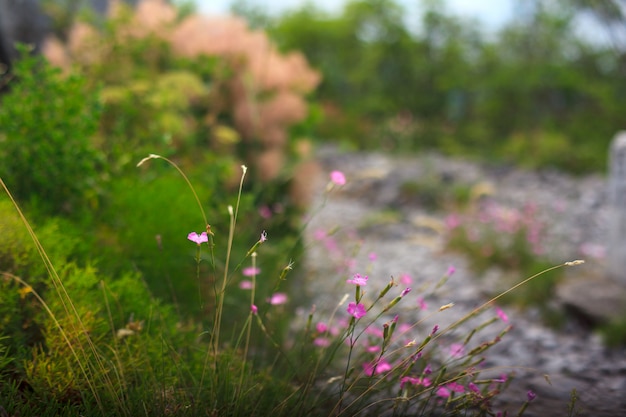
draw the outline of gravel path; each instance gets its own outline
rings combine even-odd
[[[488,191],[491,199],[505,205],[521,208],[530,201],[536,206],[536,214],[546,226],[547,246],[556,263],[602,254],[602,239],[606,232],[605,185],[603,177],[595,176],[576,179],[554,172],[540,174],[501,167],[488,167],[434,155],[427,155],[411,158],[395,158],[375,153],[339,153],[329,148],[318,153],[323,172],[316,180],[316,192],[307,233],[307,268],[310,272],[301,293],[314,304],[319,312],[332,311],[346,289],[345,278],[358,271],[369,276],[368,291],[376,294],[394,277],[397,281],[404,273],[412,277],[412,292],[399,304],[401,319],[408,322],[419,314],[416,301],[421,294],[430,294],[451,265],[457,270],[442,288],[426,298],[431,309],[452,302],[455,307],[437,314],[423,325],[422,331],[428,332],[435,323],[443,327],[487,301],[487,289],[501,282],[503,272],[493,268],[480,278],[469,268],[467,260],[460,255],[443,251],[446,213],[430,211],[411,201],[401,192],[402,184],[428,177],[461,184],[469,184]],[[566,415],[571,389],[576,388],[579,395],[578,406],[584,416],[626,416],[626,349],[605,349],[598,336],[589,333],[574,323],[558,333],[542,325],[537,311],[514,311],[506,309],[514,329],[486,355],[490,366],[516,367],[517,376],[501,399],[501,407],[509,409],[509,415],[515,415],[530,388],[539,395],[524,416]],[[327,194],[328,172],[335,169],[343,171],[349,182]],[[577,268],[598,268],[603,263],[600,259]],[[502,327],[486,332],[483,339],[488,340],[500,331]],[[476,322],[469,322],[461,332],[469,330]],[[552,385],[544,378],[547,373]]]

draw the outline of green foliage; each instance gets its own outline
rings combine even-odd
[[[316,95],[323,105],[325,118],[315,133],[323,139],[350,143],[353,147],[379,149],[402,152],[435,148],[449,154],[496,159],[540,167],[552,167],[576,173],[605,170],[608,142],[622,126],[621,97],[626,86],[620,52],[607,45],[584,40],[576,33],[577,9],[562,1],[564,7],[556,8],[544,1],[537,1],[529,13],[508,23],[500,32],[486,36],[475,22],[450,15],[436,2],[426,2],[417,24],[408,23],[398,2],[391,0],[355,0],[348,3],[340,14],[329,15],[309,4],[266,22],[270,33],[284,49],[300,49],[325,78]],[[237,11],[263,22],[253,11],[240,6]]]
[[[86,89],[85,78],[75,75],[63,77],[59,70],[54,69],[41,58],[27,55],[26,49],[22,47],[22,57],[14,65],[14,78],[10,84],[10,92],[0,98],[0,176],[19,200],[32,202],[45,213],[69,213],[98,206],[100,176],[98,172],[100,157],[90,142],[96,131],[101,109],[97,97]]]
[[[102,114],[95,146],[105,156],[107,178],[106,199],[92,218],[84,218],[81,227],[91,227],[94,232],[90,243],[98,254],[97,265],[107,274],[118,276],[129,270],[137,270],[155,297],[173,302],[182,314],[200,315],[211,310],[215,279],[221,265],[211,266],[210,254],[203,254],[201,269],[202,279],[196,278],[196,247],[184,238],[188,232],[205,230],[205,224],[191,193],[184,191],[184,183],[171,169],[155,162],[138,169],[135,165],[150,153],[172,158],[183,166],[199,189],[201,203],[208,213],[208,222],[215,227],[216,247],[223,247],[228,234],[215,225],[228,217],[227,207],[233,204],[232,196],[239,179],[241,161],[252,166],[259,153],[258,143],[242,142],[243,133],[235,129],[236,99],[247,102],[257,97],[236,98],[229,87],[237,65],[227,63],[227,59],[204,55],[183,58],[159,32],[137,30],[132,9],[121,9],[120,13],[92,28],[94,33],[72,39],[82,53],[73,53],[74,67],[89,80],[89,87],[97,90],[102,101]],[[248,211],[264,205],[282,206],[285,217],[262,224],[260,216],[248,216],[239,220],[240,234],[234,244],[233,259],[240,260],[264,229],[284,238],[285,251],[292,250],[301,211],[294,207],[288,196],[290,173],[281,174],[275,182],[259,184],[250,166],[241,209]],[[273,254],[264,260],[263,271],[281,271]],[[309,128],[312,118],[298,128],[297,135]],[[227,300],[232,306],[241,302],[236,298]],[[261,293],[267,296],[274,281]]]
[[[149,153],[158,153],[167,156],[183,152],[193,152],[200,146],[207,146],[209,141],[201,141],[200,136],[207,133],[207,127],[201,118],[206,115],[203,111],[210,98],[210,89],[202,77],[203,72],[211,71],[211,60],[204,60],[204,67],[198,62],[192,70],[176,69],[173,62],[169,62],[170,67],[155,73],[140,74],[134,78],[132,72],[123,73],[126,79],[116,80],[102,88],[103,108],[103,116],[101,120],[101,132],[107,139],[101,143],[101,148],[108,156],[108,161],[116,172],[125,167],[132,169],[137,160]],[[173,59],[165,48],[162,53],[164,62]],[[88,71],[98,73],[98,68]]]
[[[47,272],[42,263],[40,255],[22,220],[10,201],[4,197],[0,197],[0,234],[2,238],[0,242],[0,271],[10,273],[29,280],[33,279],[39,282],[46,279]],[[43,245],[48,248],[47,254],[52,261],[62,263],[71,258],[80,258],[84,256],[84,252],[88,247],[86,238],[82,237],[75,225],[63,218],[49,218],[40,225],[34,225],[33,227]]]
[[[116,274],[132,268],[139,270],[154,293],[157,297],[177,302],[187,312],[198,307],[198,283],[195,277],[195,264],[196,246],[185,239],[188,232],[195,231],[201,232],[205,227],[192,194],[186,190],[184,181],[170,170],[166,170],[167,175],[157,178],[143,176],[131,177],[112,182],[112,197],[105,214],[108,226],[100,231],[102,242],[108,242],[102,255],[105,260],[102,267]],[[214,194],[213,184],[209,183],[198,190],[201,201],[212,204],[206,209],[210,219],[226,217],[226,202],[222,196]],[[217,179],[218,170],[226,168],[217,164],[212,166]],[[215,231],[222,241],[224,231]],[[207,275],[207,270],[203,267],[203,277]],[[202,293],[206,295],[207,288],[203,288]]]
[[[8,339],[8,336],[4,336],[0,334],[0,377],[2,377],[6,370],[13,360],[13,358],[9,356],[8,348],[5,344],[5,340]]]
[[[626,318],[623,317],[614,319],[610,322],[600,326],[598,330],[602,336],[604,341],[608,346],[615,347],[621,347],[626,345]]]
[[[10,338],[7,343],[11,355],[42,343],[43,338],[40,320],[41,308],[36,299],[32,297],[32,290],[46,292],[50,285],[48,272],[36,247],[24,224],[10,201],[5,198],[0,198],[0,233],[2,237],[0,245],[0,313],[0,327]],[[76,233],[75,227],[63,219],[48,218],[42,225],[31,225],[37,234],[39,240],[47,250],[47,257],[56,264],[62,265],[70,259],[83,257],[80,251],[84,250],[84,243]],[[15,277],[28,282],[27,286],[18,282]]]
[[[417,180],[404,182],[400,187],[400,198],[403,203],[416,204],[427,210],[463,209],[470,203],[472,187],[468,185],[456,184],[451,183],[444,177],[437,177],[433,175],[426,175]]]

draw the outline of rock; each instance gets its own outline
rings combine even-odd
[[[626,315],[626,288],[619,284],[603,276],[594,276],[582,275],[571,279],[567,279],[558,285],[556,292],[556,296],[562,305],[569,310],[591,324],[604,323]]]
[[[609,244],[608,248],[607,267],[609,277],[619,282],[626,288],[626,131],[622,131],[617,134],[613,140],[610,150],[609,161],[609,177],[608,181],[609,197],[609,229],[608,238]],[[626,302],[626,298],[622,299]]]
[[[585,265],[567,269],[553,302],[558,306],[566,306],[593,321],[604,320],[619,311],[622,287],[606,278],[604,246],[609,226],[606,180],[598,176],[575,178],[553,172],[543,175],[511,168],[494,172],[486,167],[460,160],[434,155],[395,158],[379,154],[340,154],[327,147],[319,156],[324,170],[342,169],[349,183],[327,196],[323,194],[327,175],[320,182],[317,207],[324,206],[314,217],[305,232],[309,243],[306,262],[313,278],[303,286],[303,291],[317,307],[318,314],[336,309],[338,297],[343,293],[347,268],[340,261],[348,256],[356,269],[370,275],[367,291],[374,295],[393,275],[396,279],[405,273],[413,277],[413,290],[402,303],[401,322],[410,323],[414,318],[416,297],[423,295],[430,307],[455,302],[453,308],[420,323],[415,332],[427,332],[444,319],[452,320],[470,310],[506,281],[506,271],[492,267],[484,274],[476,274],[462,255],[442,251],[444,234],[440,227],[448,213],[434,212],[412,201],[404,203],[399,190],[406,181],[420,181],[428,176],[446,178],[446,186],[490,184],[489,198],[508,207],[520,208],[529,203],[535,204],[546,233],[546,247],[556,259],[555,264],[582,258],[587,261]],[[515,328],[485,355],[485,366],[498,373],[504,370],[514,370],[517,376],[498,398],[496,411],[508,411],[509,415],[515,415],[527,398],[528,390],[536,391],[537,397],[525,412],[524,417],[567,415],[571,390],[576,388],[579,398],[575,407],[582,410],[581,416],[626,416],[626,348],[610,349],[602,345],[601,338],[576,323],[569,323],[565,330],[555,330],[542,324],[539,308],[516,311],[512,306],[503,306]],[[430,292],[451,264],[458,270],[435,294]],[[331,252],[322,247],[326,242],[315,235],[321,230],[332,231],[333,246]],[[477,324],[468,322],[458,333],[463,334]],[[378,255],[374,262],[366,256],[373,251]],[[543,378],[548,373],[552,386]],[[496,334],[485,334],[486,340]]]

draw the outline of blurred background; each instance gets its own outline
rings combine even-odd
[[[202,1],[0,0],[0,89],[0,175],[32,217],[61,224],[69,242],[59,257],[83,262],[96,256],[100,271],[115,276],[130,270],[139,272],[155,295],[172,301],[182,310],[195,310],[185,300],[197,299],[195,247],[184,246],[186,233],[207,228],[195,202],[173,167],[153,160],[138,169],[135,164],[151,152],[173,159],[200,188],[199,193],[219,247],[227,238],[225,214],[239,183],[242,163],[249,167],[241,208],[254,214],[241,219],[236,251],[243,256],[265,229],[272,238],[260,268],[272,276],[279,276],[286,263],[302,254],[301,215],[311,200],[310,180],[316,172],[315,148],[328,143],[341,150],[375,150],[404,155],[427,151],[500,165],[555,170],[576,175],[605,172],[609,140],[626,125],[626,0],[401,1],[397,0],[355,0],[339,2],[257,1]],[[280,285],[271,280],[261,294],[268,297]],[[21,271],[13,262],[5,270]],[[201,292],[211,293],[211,282]],[[86,227],[94,232],[83,237]]]
[[[336,153],[373,150],[395,156],[427,155],[426,165],[455,159],[462,180],[470,169],[458,163],[476,162],[496,168],[495,173],[522,168],[575,177],[584,192],[572,191],[572,204],[588,211],[578,216],[595,231],[602,188],[582,179],[605,174],[609,144],[616,132],[626,129],[626,0],[461,0],[225,1],[0,0],[0,176],[37,234],[80,316],[88,318],[93,340],[108,340],[113,329],[132,330],[154,337],[153,349],[129,359],[140,370],[144,355],[161,364],[163,328],[190,358],[198,358],[197,343],[207,338],[222,282],[226,285],[223,313],[234,330],[249,319],[252,280],[256,279],[255,303],[270,335],[286,334],[291,319],[304,291],[289,291],[294,279],[308,273],[303,266],[305,216],[313,198],[312,179],[327,180],[318,149]],[[516,208],[489,206],[488,218],[479,211],[481,198],[494,188],[483,182],[456,184],[448,172],[438,175],[389,176],[398,184],[401,205],[452,215],[448,249],[462,252],[480,268],[518,269],[524,278],[554,263],[537,244],[545,225],[565,217],[566,205],[552,192],[541,200],[555,207],[545,223],[538,222],[535,191]],[[0,279],[0,328],[13,362],[30,364],[32,370],[10,367],[17,381],[25,378],[43,393],[51,392],[50,381],[67,379],[68,392],[82,389],[67,370],[68,346],[32,291],[53,302],[57,299],[46,268],[12,203],[5,193],[0,193],[0,271],[13,278]],[[547,305],[558,277],[549,277],[528,289],[529,304]],[[230,252],[228,207],[238,204],[239,216]],[[54,355],[55,370],[33,353],[45,344]],[[212,232],[210,246],[187,241],[188,233]],[[610,331],[619,344],[626,340],[626,320]],[[373,186],[385,183],[373,176],[362,194],[380,197]],[[270,345],[263,332],[254,330],[255,346]],[[587,252],[604,253],[603,241],[592,241]],[[390,210],[382,213],[398,224],[404,213]],[[580,239],[566,226],[563,241]],[[430,230],[447,230],[442,222],[430,221]],[[243,165],[249,167],[238,201]],[[483,233],[468,233],[475,225],[487,227]],[[248,255],[251,248],[259,249],[255,264]],[[151,159],[138,166],[151,153],[171,160]],[[268,241],[257,247],[262,232],[267,231]],[[548,256],[555,252],[553,245],[544,245]],[[358,153],[355,173],[363,167]],[[198,200],[187,186],[193,183]],[[187,175],[188,184],[173,164]]]
[[[322,73],[322,82],[314,95],[324,117],[317,133],[321,137],[354,146],[404,152],[433,147],[447,154],[470,155],[534,167],[554,167],[577,173],[604,170],[608,141],[624,122],[621,110],[624,69],[623,55],[626,38],[624,30],[624,1],[515,1],[428,1],[299,2],[273,2],[271,7],[252,1],[230,2],[230,11],[243,16],[254,26],[266,30],[283,50],[301,50],[313,66]],[[200,10],[224,12],[226,3],[198,2]]]
[[[262,229],[285,240],[277,254],[296,252],[301,211],[310,201],[309,179],[315,172],[314,148],[327,143],[344,150],[376,150],[400,154],[429,151],[502,165],[558,170],[576,175],[606,171],[608,143],[626,123],[626,2],[619,0],[512,0],[499,2],[356,0],[340,2],[256,1],[167,1],[0,0],[0,60],[3,64],[0,122],[0,173],[17,197],[37,214],[69,217],[91,226],[98,217],[92,244],[103,246],[100,256],[114,256],[103,264],[113,273],[131,266],[144,272],[162,295],[173,291],[160,274],[175,275],[186,253],[184,249],[168,267],[152,261],[182,227],[203,231],[195,207],[180,192],[178,179],[159,177],[163,164],[137,172],[135,164],[150,152],[169,157],[187,169],[190,177],[203,185],[209,214],[223,212],[239,180],[241,163],[250,167],[243,203],[257,213],[243,227],[252,243]],[[177,209],[168,223],[150,208],[168,204]],[[119,252],[130,255],[129,265],[120,259]]]

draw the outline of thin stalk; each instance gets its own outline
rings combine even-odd
[[[497,295],[481,305],[477,307],[456,321],[451,324],[434,337],[437,338],[441,335],[455,328],[491,304],[505,295],[524,285],[534,279],[553,270],[566,266],[577,266],[585,262],[581,260],[575,260],[577,261],[566,262],[546,269],[535,274]],[[443,307],[439,309],[442,311]]]
[[[219,343],[224,300],[228,278],[229,266],[234,238],[237,217],[242,193],[243,184],[247,168],[246,166],[242,165],[242,173],[236,203],[234,210],[232,206],[228,207],[230,222],[228,239],[226,256],[222,286],[218,294],[218,300],[215,319],[214,328],[212,335],[212,343],[215,354],[217,354]]]
[[[142,164],[151,159],[161,159],[165,161],[175,168],[185,181],[193,194],[195,198],[202,215],[205,225],[208,225],[208,221],[202,205],[198,196],[193,186],[188,178],[183,171],[179,168],[177,164],[165,157],[155,154],[151,154],[147,157],[142,159],[137,165],[137,167],[141,166]]]
[[[248,354],[251,335],[252,316],[254,313],[252,310],[252,306],[255,305],[256,274],[256,272],[252,274],[252,285],[250,299],[250,310],[248,319],[246,322],[246,338],[244,346],[243,358],[243,362],[240,377],[238,388],[241,390],[243,387],[243,382],[245,373],[246,365]],[[252,267],[253,271],[256,271],[256,259],[257,255],[254,251],[251,256],[252,262]]]

